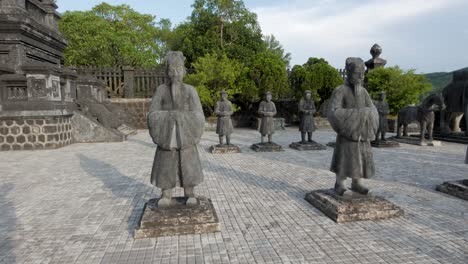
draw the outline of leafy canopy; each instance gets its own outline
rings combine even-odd
[[[291,71],[289,79],[292,89],[294,97],[298,99],[302,97],[305,90],[311,90],[315,102],[319,103],[328,99],[335,88],[343,83],[343,80],[335,68],[328,64],[328,62],[322,58],[315,58],[311,57],[304,65],[295,65]]]
[[[237,80],[241,74],[242,64],[235,60],[230,59],[224,54],[208,54],[203,57],[198,58],[196,62],[192,63],[195,73],[187,75],[184,81],[195,86],[199,95],[202,104],[205,108],[205,112],[212,114],[215,105],[220,97],[220,93],[223,89],[227,91],[228,95],[232,97],[237,95],[241,92],[236,83]]]
[[[393,67],[383,68],[377,68],[371,71],[367,74],[368,84],[368,90],[371,95],[372,96],[376,97],[380,91],[385,91],[388,104],[389,104],[391,114],[397,114],[399,110],[405,106],[418,103],[421,95],[431,90],[431,85],[425,75],[415,74],[415,70],[404,71],[397,66]]]
[[[155,66],[161,58],[165,50],[164,42],[170,31],[171,26],[169,21],[164,19],[155,24],[155,16],[138,13],[127,5],[123,5],[113,6],[106,3],[101,3],[89,11],[68,11],[64,13],[59,24],[60,29],[69,43],[64,55],[66,65],[120,66],[139,66],[148,67]]]
[[[265,50],[265,44],[262,39],[262,33],[255,13],[249,11],[241,0],[195,0],[192,13],[187,22],[181,24],[174,29],[172,38],[169,42],[170,49],[179,50],[183,52],[187,59],[188,66],[195,62],[197,58],[202,57],[209,53],[216,52],[221,52],[226,54],[229,59],[236,59],[243,63],[248,62],[250,58],[257,53]]]

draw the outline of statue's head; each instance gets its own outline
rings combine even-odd
[[[222,100],[225,101],[227,100],[228,95],[226,91],[224,90],[223,90],[220,92]]]
[[[384,101],[386,98],[386,93],[383,91],[382,90],[379,94],[379,99],[380,101]]]
[[[166,72],[167,76],[172,80],[170,81],[178,81],[182,82],[186,72],[185,69],[185,58],[182,53],[183,52],[177,51],[169,51],[166,55],[165,60],[164,58],[166,65]]]
[[[346,66],[345,66],[347,74],[347,82],[352,85],[355,86],[360,85],[362,84],[364,80],[365,70],[365,66],[363,61],[361,58],[351,57],[346,59]]]
[[[304,93],[304,95],[305,99],[310,100],[311,98],[311,91],[310,90],[306,90]]]
[[[380,56],[382,52],[382,48],[377,44],[374,44],[371,48],[370,52],[373,58],[376,58]]]
[[[270,93],[269,90],[266,94],[266,101],[269,102],[271,101],[272,97],[271,91]]]

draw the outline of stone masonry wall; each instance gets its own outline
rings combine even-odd
[[[53,149],[72,144],[72,135],[71,116],[62,116],[58,117],[52,116],[50,117],[31,118],[25,119],[18,117],[16,118],[0,119],[0,151],[17,150]]]
[[[147,129],[147,115],[151,103],[151,99],[111,99],[111,103],[121,107],[132,117],[132,120],[128,120],[127,123],[135,125],[137,129]]]

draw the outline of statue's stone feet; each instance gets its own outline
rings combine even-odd
[[[341,184],[335,183],[335,185],[334,189],[337,195],[342,196],[343,196],[343,194],[348,190]]]
[[[366,195],[369,193],[369,189],[365,187],[360,184],[355,184],[353,183],[351,187],[351,191],[352,190],[356,192],[361,194]]]
[[[186,205],[189,206],[193,206],[198,204],[198,200],[194,197],[189,197],[186,202]]]
[[[161,198],[158,202],[158,207],[169,207],[171,204],[171,199],[169,198]]]

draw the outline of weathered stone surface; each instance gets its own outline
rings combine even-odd
[[[221,231],[218,217],[210,199],[202,197],[198,197],[198,204],[191,206],[185,205],[187,198],[183,197],[172,198],[170,207],[158,207],[159,198],[153,199],[147,202],[143,211],[140,222],[135,233],[135,239],[162,237],[163,236],[172,236],[194,234],[212,233]]]
[[[437,140],[429,141],[420,141],[419,137],[414,137],[408,136],[410,137],[399,136],[401,137],[393,137],[389,138],[390,140],[399,142],[400,143],[415,145],[424,146],[429,146],[438,147],[442,145],[441,141],[435,141]]]
[[[257,152],[277,152],[284,151],[282,147],[282,146],[279,145],[273,142],[271,143],[257,143],[252,145],[251,148],[253,150]]]
[[[166,65],[166,75],[168,82],[159,86],[153,96],[148,115],[148,121],[149,133],[157,147],[151,174],[151,183],[155,186],[162,189],[162,194],[158,205],[169,205],[172,197],[172,190],[178,186],[184,188],[184,195],[189,198],[186,203],[191,204],[196,202],[194,187],[203,182],[204,176],[197,147],[204,130],[205,119],[202,107],[197,91],[193,86],[183,83],[183,78],[185,74],[185,58],[181,51],[168,51],[165,57]]]
[[[381,148],[392,148],[401,146],[399,144],[399,143],[392,140],[381,140],[377,141],[372,141],[371,143],[372,147]]]
[[[96,121],[91,119],[79,112],[75,112],[71,119],[73,130],[72,136],[75,143],[80,143],[103,142],[121,142],[125,140],[125,135],[115,130],[105,127]]]
[[[468,180],[461,180],[457,181],[449,181],[437,186],[436,190],[450,195],[455,196],[468,201]]]
[[[304,142],[306,143],[298,142],[293,142],[289,147],[300,151],[319,150],[325,150],[326,148],[327,147],[314,141],[311,142]]]
[[[368,220],[374,220],[387,219],[402,216],[404,213],[402,209],[392,203],[381,197],[372,195],[373,194],[363,195],[348,191],[342,196],[337,195],[333,189],[328,189],[322,190],[313,191],[305,196],[306,200],[333,220],[338,223]]]
[[[241,151],[239,147],[235,145],[227,145],[225,144],[221,145],[217,144],[219,145],[214,145],[210,147],[209,151],[213,154],[221,154],[236,153],[240,153]]]

